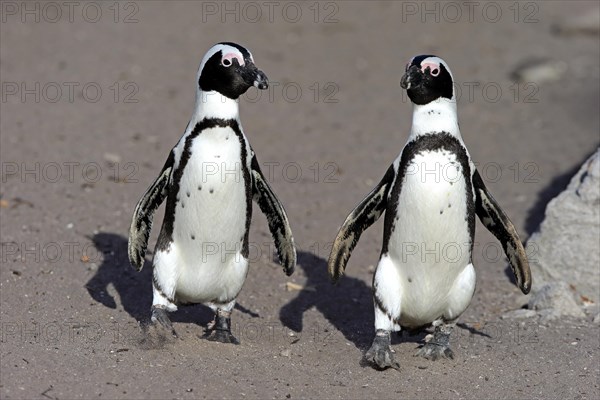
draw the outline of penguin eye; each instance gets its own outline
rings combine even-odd
[[[230,59],[226,58],[222,60],[221,64],[226,67],[228,67],[232,65],[232,61]]]
[[[440,70],[438,68],[434,68],[431,72],[430,71],[431,75],[435,77],[439,75]]]

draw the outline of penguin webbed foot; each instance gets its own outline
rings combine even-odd
[[[373,367],[383,370],[387,368],[392,368],[400,371],[400,364],[395,359],[393,350],[391,348],[390,331],[378,330],[371,346],[365,354],[366,361],[373,365]]]
[[[215,342],[226,343],[236,344],[236,345],[240,344],[239,340],[229,332],[216,329],[209,332],[205,335],[205,339]]]
[[[454,353],[450,348],[449,341],[452,327],[441,325],[435,327],[434,334],[427,339],[427,343],[420,348],[415,355],[434,361],[443,358],[454,359]]]
[[[157,323],[165,329],[169,331],[177,339],[178,335],[174,329],[170,320],[168,316],[166,308],[163,306],[157,305],[153,305],[151,309],[152,312],[151,319],[152,322],[156,327]]]
[[[236,344],[237,346],[240,342],[231,332],[231,322],[227,312],[227,316],[223,315],[221,312],[217,312],[214,319],[207,327],[203,337],[207,340],[215,342]]]
[[[449,346],[436,343],[429,342],[419,349],[415,355],[416,356],[420,356],[430,360],[435,361],[439,359],[444,358],[454,359],[454,354]]]

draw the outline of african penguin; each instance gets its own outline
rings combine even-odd
[[[434,335],[416,354],[433,360],[443,357],[453,358],[453,353],[449,346],[450,333],[458,318],[469,305],[475,290],[475,272],[472,262],[472,254],[476,215],[501,243],[510,263],[520,289],[527,295],[531,287],[531,276],[525,252],[514,226],[486,188],[469,155],[459,130],[452,74],[444,60],[432,55],[422,55],[413,58],[406,67],[401,83],[413,104],[412,128],[407,143],[379,183],[347,217],[336,237],[328,262],[329,275],[335,283],[344,272],[347,262],[363,231],[370,226],[385,212],[382,250],[373,278],[373,292],[376,333],[372,345],[364,356],[378,368],[399,368],[390,346],[390,332],[406,328],[419,328],[433,324]]]
[[[154,213],[166,198],[165,215],[153,259],[153,285],[152,322],[159,323],[177,336],[166,313],[177,310],[177,304],[200,303],[207,305],[215,312],[215,319],[209,326],[205,335],[209,340],[227,343],[240,343],[231,333],[230,315],[248,272],[249,236],[253,199],[266,216],[285,274],[292,275],[296,261],[296,250],[286,212],[262,173],[256,156],[243,132],[239,115],[239,97],[253,86],[264,91],[268,86],[267,76],[254,65],[253,55],[245,48],[235,43],[219,43],[211,48],[202,59],[197,75],[196,103],[192,117],[183,135],[170,153],[158,177],[146,191],[135,208],[129,234],[128,253],[131,264],[138,270],[142,270]]]

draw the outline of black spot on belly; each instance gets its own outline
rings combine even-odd
[[[185,205],[182,201],[181,203],[181,207],[184,208],[185,208]]]
[[[448,207],[449,208],[451,208],[451,204],[449,202]]]
[[[412,278],[409,277],[408,280],[409,283],[412,283]]]
[[[443,210],[440,210],[440,215],[443,214]]]
[[[198,187],[199,192],[200,191],[202,190],[202,186],[200,184]]]
[[[215,190],[211,188],[209,191],[210,194],[211,192],[211,195],[214,191]]]
[[[190,197],[190,193],[189,190],[186,194],[188,198]]]
[[[195,240],[195,235],[192,234],[191,237],[192,240]]]
[[[229,140],[229,136],[228,136],[224,139]]]

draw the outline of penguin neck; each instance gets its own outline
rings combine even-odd
[[[412,126],[409,141],[423,135],[442,132],[446,132],[462,141],[458,123],[456,101],[453,99],[440,98],[424,105],[413,104],[413,111]]]
[[[192,118],[192,122],[196,123],[208,118],[229,119],[236,119],[239,123],[239,99],[232,99],[227,97],[216,91],[206,91],[198,90],[196,93],[196,102]]]

